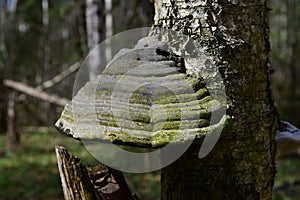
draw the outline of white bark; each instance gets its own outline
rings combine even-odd
[[[45,40],[41,43],[43,43],[43,60],[44,64],[42,72],[44,74],[40,75],[43,77],[45,76],[50,65],[50,50],[48,32],[49,34],[49,4],[48,0],[42,0],[42,14],[43,32],[43,40]],[[42,78],[42,81],[44,81],[44,78]]]
[[[49,23],[49,15],[48,11],[49,9],[49,5],[48,0],[42,0],[42,5],[43,15],[42,19],[43,25],[48,25]]]
[[[89,59],[88,72],[89,70],[89,79],[91,80],[95,78],[97,74],[96,75],[98,66],[99,68],[101,56],[100,48],[96,48],[100,41],[100,37],[99,28],[100,21],[98,13],[100,4],[99,0],[86,0],[86,20],[87,40],[88,48],[90,51],[93,50],[92,54],[90,54]]]
[[[106,61],[109,62],[112,58],[112,50],[110,37],[112,36],[113,32],[113,24],[112,7],[112,0],[105,0],[106,16],[105,20],[106,34],[106,44],[105,53]]]
[[[17,6],[18,2],[18,0],[12,0],[11,3],[10,12],[14,14],[16,13]]]

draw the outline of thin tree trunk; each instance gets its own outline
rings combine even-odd
[[[297,50],[298,36],[297,27],[298,21],[296,13],[296,1],[294,0],[287,0],[287,30],[288,35],[287,38],[288,46],[292,47],[291,48],[290,58],[288,62],[289,63],[289,67],[291,79],[290,81],[291,99],[291,109],[290,107],[291,113],[291,119],[295,119],[296,120],[299,115],[296,111],[297,109],[297,99],[296,92],[297,80],[297,76],[298,76],[296,68],[297,60]]]
[[[43,26],[44,42],[43,49],[43,57],[44,63],[43,67],[45,72],[47,72],[48,69],[50,64],[50,54],[49,37],[49,4],[48,0],[42,0],[42,8],[43,14],[42,18]],[[43,75],[45,75],[44,73]],[[47,80],[47,77],[46,78]],[[44,82],[44,79],[43,80]]]
[[[17,0],[13,0],[11,3],[12,5],[10,11],[10,20],[8,36],[8,40],[9,44],[10,44],[8,48],[7,61],[6,65],[7,65],[8,76],[10,77],[14,75],[15,66],[14,65],[16,54],[16,38],[18,22],[17,17],[17,12],[18,2]]]
[[[15,111],[15,97],[16,95],[14,91],[11,91],[8,96],[7,115],[7,139],[8,149],[13,152],[17,152],[19,149],[20,140],[19,139],[19,135],[16,130],[16,123],[15,118],[16,120]]]
[[[101,33],[100,35],[101,30],[104,25],[101,18],[105,16],[100,15],[101,13],[101,6],[103,6],[103,4],[102,0],[86,0],[86,21],[87,39],[88,49],[93,52],[90,53],[88,62],[89,62],[88,68],[89,78],[91,80],[95,78],[98,75],[101,63],[103,62],[103,55],[102,57],[103,52],[101,52],[101,48],[94,48],[100,43],[101,39]]]
[[[43,34],[43,63],[42,82],[44,82],[49,78],[48,75],[48,74],[50,68],[50,64],[51,54],[49,42],[49,1],[47,0],[42,0],[42,14]],[[47,118],[45,119],[51,119],[55,118],[54,113],[52,112],[48,112],[46,111],[51,110],[54,108],[49,103],[44,101],[44,102],[41,103],[41,107],[44,112],[46,113],[45,117]]]
[[[6,1],[4,1],[1,3],[0,12],[0,26],[1,30],[5,30],[6,18],[6,14],[7,14],[6,12],[7,8]],[[0,35],[0,51],[2,54],[3,58],[5,58],[7,53],[6,51],[5,40],[5,35],[6,35],[4,31],[2,31],[2,33]],[[0,69],[4,67],[3,63],[2,61],[4,60],[0,60]]]
[[[77,13],[78,13],[76,18],[77,24],[77,32],[76,30],[79,39],[76,43],[76,46],[79,51],[80,54],[83,58],[86,54],[87,50],[87,42],[86,25],[86,14],[86,5],[85,0],[80,0],[79,3],[79,5]]]
[[[113,23],[112,6],[112,0],[105,0],[106,16],[105,18],[106,36],[106,44],[105,52],[106,62],[109,62],[112,58],[112,50],[110,37],[112,36],[113,32]]]
[[[184,155],[176,161],[162,170],[162,195],[161,200],[187,199],[191,200],[212,199],[272,199],[273,180],[275,172],[274,155],[275,115],[276,111],[273,105],[270,92],[269,67],[268,14],[268,0],[256,1],[244,0],[236,1],[202,1],[161,0],[155,2],[156,9],[155,26],[171,29],[192,36],[198,43],[198,48],[202,48],[206,54],[210,55],[221,74],[226,88],[227,102],[228,108],[227,113],[230,117],[229,123],[224,129],[220,139],[212,151],[205,157],[199,160],[200,141],[195,141]],[[195,66],[200,66],[205,64],[200,62]]]
[[[8,49],[7,61],[6,65],[8,73],[8,77],[16,76],[15,72],[16,72],[15,62],[16,60],[16,39],[18,22],[17,17],[17,13],[18,1],[14,0],[10,3],[12,4],[10,11],[10,27],[9,31],[8,40],[10,45]],[[19,140],[19,136],[16,130],[15,115],[15,99],[16,95],[14,91],[13,91],[8,94],[7,111],[7,145],[9,150],[12,151],[18,151],[20,142]]]
[[[0,73],[4,74],[5,77],[7,74],[7,70],[5,66],[5,60],[7,57],[7,47],[5,43],[7,32],[2,31],[0,35],[0,51],[2,55],[1,54],[0,61]],[[0,101],[2,101],[2,105],[0,105],[0,118],[4,119],[2,120],[0,120],[0,132],[4,132],[2,131],[7,129],[6,128],[7,123],[5,119],[4,121],[7,111],[7,101],[5,97],[8,95],[7,91],[2,91],[1,98],[0,96]],[[0,30],[4,30],[6,29],[7,19],[7,2],[5,1],[3,1],[0,6]]]

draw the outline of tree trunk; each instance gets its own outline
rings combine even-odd
[[[206,157],[199,159],[199,150],[201,145],[196,140],[186,153],[176,161],[162,170],[162,200],[187,199],[195,200],[204,199],[271,199],[273,182],[275,172],[274,153],[274,141],[276,112],[271,98],[269,74],[269,59],[268,0],[257,1],[251,0],[229,1],[194,1],[172,0],[156,0],[155,5],[155,26],[174,30],[189,35],[198,42],[199,48],[203,48],[207,54],[212,57],[222,76],[226,90],[228,108],[227,113],[230,117],[229,124],[223,131],[220,139],[212,151]]]
[[[6,13],[7,8],[6,1],[3,1],[0,5],[0,26],[1,30],[3,30],[5,29],[6,19],[7,11]],[[5,35],[6,35],[3,31],[0,36],[0,51],[3,57],[1,58],[0,63],[0,69],[1,71],[3,67],[4,69],[3,61],[4,63],[4,57],[6,57],[7,51],[6,53],[5,39]]]
[[[91,80],[95,78],[99,73],[99,68],[100,70],[99,64],[100,66],[103,61],[103,52],[101,52],[101,48],[95,48],[101,41],[102,36],[104,32],[101,28],[106,26],[104,26],[106,22],[102,19],[104,18],[102,10],[104,5],[103,0],[86,0],[86,21],[87,43],[88,49],[93,51],[92,52],[89,57],[89,63],[88,67],[89,79]]]
[[[42,74],[43,79],[41,80],[44,81],[49,78],[46,75],[47,71],[48,72],[50,64],[50,55],[49,36],[49,4],[48,0],[42,0],[42,15],[43,33],[43,68],[44,74]],[[45,76],[47,77],[44,77]]]
[[[43,34],[42,38],[43,38],[42,44],[43,48],[43,56],[42,75],[42,82],[45,82],[45,80],[49,79],[49,75],[48,75],[50,68],[51,53],[49,39],[49,1],[47,0],[42,0],[41,5],[42,3],[42,18],[43,30]],[[45,111],[52,110],[53,110],[53,107],[47,102],[41,102],[41,109]],[[54,119],[55,117],[53,112],[46,112],[45,116],[47,120],[48,119]]]
[[[9,150],[13,152],[17,152],[19,150],[19,146],[20,142],[19,139],[19,135],[16,130],[16,125],[15,118],[16,120],[15,111],[15,97],[16,95],[14,91],[11,91],[8,96],[7,115],[7,145]]]
[[[9,45],[7,55],[6,68],[7,66],[8,77],[11,77],[16,76],[16,68],[15,64],[16,60],[16,41],[18,22],[17,14],[18,2],[17,0],[13,0],[11,3],[10,16],[10,23],[11,23],[9,31],[8,39]],[[7,121],[6,119],[7,127],[7,145],[9,150],[15,152],[13,151],[18,151],[19,147],[19,136],[16,130],[15,115],[15,99],[16,95],[14,91],[13,91],[8,94],[7,107]]]
[[[296,121],[294,122],[297,123],[300,121],[297,121],[299,114],[298,112],[294,112],[297,110],[297,94],[296,90],[297,84],[297,55],[298,57],[297,52],[298,34],[297,29],[298,22],[296,13],[297,13],[296,1],[292,0],[287,0],[286,4],[287,6],[287,41],[287,45],[291,47],[290,57],[288,61],[288,65],[290,73],[290,80],[291,104],[290,109],[291,113],[290,118]]]
[[[0,100],[2,103],[0,106],[0,118],[4,120],[0,120],[0,133],[5,132],[6,130],[6,126],[7,122],[6,122],[5,118],[7,111],[7,101],[5,97],[7,96],[7,91],[6,91],[1,88],[3,86],[0,86],[0,90],[2,90]],[[5,39],[7,34],[2,31],[2,32],[0,35],[0,51],[2,55],[0,57],[0,74],[1,72],[2,76],[6,76],[7,70],[5,66],[5,60],[7,57],[7,47],[5,44]],[[7,21],[7,3],[8,2],[4,1],[0,4],[0,28],[1,30],[5,30]]]
[[[105,0],[105,5],[106,15],[105,19],[106,35],[106,39],[109,39],[107,40],[106,41],[105,53],[106,61],[109,62],[112,58],[112,49],[110,37],[112,36],[113,32],[113,23],[112,6],[112,0]]]

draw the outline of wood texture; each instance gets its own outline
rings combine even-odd
[[[131,193],[129,188],[123,176],[122,172],[108,167],[105,165],[100,163],[92,166],[86,167],[81,163],[80,159],[69,154],[65,148],[57,145],[56,150],[57,161],[63,189],[64,197],[67,200],[88,200],[92,199],[103,200],[136,200],[135,195]]]
[[[185,199],[272,199],[272,191],[275,168],[274,158],[275,154],[275,143],[276,115],[270,90],[269,55],[270,45],[268,39],[269,35],[268,18],[269,0],[211,1],[155,0],[156,9],[155,26],[173,30],[189,35],[198,42],[197,48],[202,49],[213,58],[213,62],[221,74],[225,84],[228,108],[227,112],[230,117],[229,124],[224,130],[219,141],[210,154],[202,159],[198,159],[199,144],[195,144],[178,160],[162,170],[162,200]],[[194,70],[202,65],[194,65]]]
[[[89,175],[85,167],[78,158],[69,155],[66,149],[60,146],[56,146],[56,154],[58,166],[59,171],[62,183],[63,191],[65,200],[77,200],[81,199],[83,200],[102,199],[98,195],[95,189],[90,180]]]

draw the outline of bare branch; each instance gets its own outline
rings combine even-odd
[[[5,79],[3,82],[4,85],[24,93],[26,94],[42,100],[58,105],[63,106],[68,103],[69,103],[70,100],[57,96],[58,95],[49,94],[45,92],[40,91],[35,88],[29,86],[23,83],[14,81],[9,79]]]
[[[44,82],[40,85],[35,88],[40,91],[41,91],[52,87],[62,81],[67,77],[71,75],[79,69],[80,65],[80,63],[78,62],[76,62],[65,70],[63,71],[59,74],[54,77],[50,80]]]

